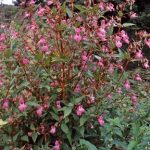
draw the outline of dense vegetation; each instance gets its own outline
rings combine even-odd
[[[39,3],[32,0],[20,4],[18,8],[19,12],[11,23],[9,28],[6,24],[1,24],[0,33],[0,88],[0,133],[1,137],[0,144],[0,148],[4,150],[46,150],[50,149],[57,150],[146,150],[150,149],[150,115],[149,64],[148,57],[143,53],[144,49],[149,50],[150,46],[149,28],[138,24],[139,13],[143,17],[141,12],[136,13],[138,1],[134,4],[134,0],[103,2],[85,1],[81,5],[78,0],[77,3],[71,2],[54,1],[50,0],[45,3]],[[129,70],[131,64],[137,68]]]

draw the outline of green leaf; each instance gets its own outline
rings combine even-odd
[[[39,61],[43,58],[43,54],[41,53],[37,53],[35,56],[35,60]]]
[[[82,97],[74,98],[73,100],[74,104],[77,104],[82,101],[82,99],[86,96],[80,96]]]
[[[127,150],[136,150],[137,145],[137,141],[132,140],[131,142],[130,140],[129,146],[128,144]]]
[[[85,115],[83,115],[80,119],[80,126],[83,126],[88,119],[89,118]]]
[[[134,26],[136,24],[130,23],[125,23],[124,22],[123,27],[127,27]]]
[[[73,14],[71,10],[67,7],[66,10],[69,17],[72,18],[73,16]]]
[[[85,145],[86,146],[88,150],[98,150],[95,145],[94,145],[90,142],[86,140],[82,139],[80,139],[80,145]]]
[[[32,135],[32,139],[34,143],[36,142],[38,135],[35,131]]]
[[[27,105],[36,107],[40,105],[39,104],[33,101],[29,101],[28,103],[27,101]]]
[[[2,121],[4,120],[0,119],[0,127],[4,126],[5,125],[9,123],[6,121]]]
[[[82,11],[86,11],[86,7],[81,5],[75,5],[75,9],[76,8],[81,11],[84,12]]]
[[[64,123],[62,123],[61,126],[62,131],[66,134],[70,133],[69,132],[69,129],[67,125]]]
[[[20,140],[24,141],[29,142],[28,136],[26,135],[20,138],[22,139]]]
[[[78,126],[78,130],[79,132],[82,136],[83,138],[84,136],[85,129],[84,126],[80,126],[79,128]]]
[[[56,119],[54,120],[59,121],[59,119],[58,115],[52,112],[49,113],[52,115],[53,119]]]
[[[65,107],[63,108],[64,112],[64,118],[65,118],[70,115],[72,111],[72,107]]]

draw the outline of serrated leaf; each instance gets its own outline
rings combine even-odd
[[[136,148],[137,142],[137,141],[132,140],[131,142],[130,140],[129,146],[128,144],[127,150],[134,150]]]
[[[80,96],[82,97],[74,98],[73,102],[75,103],[73,104],[77,104],[82,101],[82,99],[86,96]]]
[[[38,135],[35,131],[32,135],[32,139],[34,143],[36,142]]]
[[[24,141],[29,142],[28,136],[26,135],[20,138],[22,139],[20,140]]]
[[[65,118],[70,115],[70,114],[72,111],[72,107],[65,107],[63,108],[64,112],[64,118]]]
[[[127,27],[134,26],[136,24],[130,23],[125,23],[124,22],[123,27]]]
[[[73,16],[73,14],[71,10],[67,7],[66,10],[67,13],[70,18],[74,17]]]
[[[98,150],[95,145],[94,145],[90,142],[86,140],[82,139],[80,139],[80,145],[85,145],[86,146],[88,150]]]
[[[85,115],[83,115],[80,119],[80,126],[83,126],[88,119],[89,118]]]
[[[0,119],[0,126],[4,126],[5,125],[9,123],[6,121],[2,121],[4,120]]]
[[[67,125],[64,123],[62,123],[61,126],[62,131],[66,134],[70,133],[69,132],[69,129]]]
[[[27,105],[36,107],[40,105],[39,104],[33,101],[29,101],[28,103],[27,101]]]

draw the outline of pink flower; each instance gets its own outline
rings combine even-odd
[[[106,7],[107,10],[110,11],[114,11],[115,9],[114,10],[114,5],[112,3],[108,3]]]
[[[118,94],[121,94],[122,93],[122,89],[120,88],[118,88],[117,91]]]
[[[76,34],[74,35],[74,39],[78,44],[82,39],[82,38],[80,34]]]
[[[94,96],[90,96],[90,103],[94,103],[95,101],[95,97]]]
[[[127,90],[129,90],[131,88],[130,83],[128,80],[126,80],[124,85]]]
[[[75,88],[74,92],[79,93],[81,92],[81,89],[80,84],[77,84]]]
[[[43,46],[42,45],[41,50],[44,52],[48,52],[48,45],[47,44]]]
[[[142,81],[141,76],[138,74],[135,75],[135,80],[138,81]]]
[[[82,115],[85,111],[85,110],[82,105],[79,105],[76,110],[76,114],[79,116],[83,116]]]
[[[98,64],[99,67],[102,68],[104,67],[104,62],[103,58],[100,58]]]
[[[82,61],[85,61],[85,63],[88,59],[87,52],[83,52],[82,57]]]
[[[98,117],[98,121],[101,126],[105,126],[103,125],[105,124],[104,119],[102,115]]]
[[[54,150],[60,150],[60,143],[57,139],[55,142]]]
[[[137,105],[137,97],[134,93],[131,97],[131,98],[133,105]]]
[[[20,103],[18,107],[21,112],[23,112],[27,109],[27,105],[24,103]]]
[[[50,131],[51,134],[55,134],[56,132],[56,126],[54,125],[52,125]]]
[[[35,2],[34,0],[30,0],[30,3],[28,4],[32,5],[36,3]]]
[[[48,4],[49,6],[53,4],[53,1],[52,0],[48,0],[47,2],[47,6]]]
[[[121,32],[121,36],[124,42],[128,44],[129,44],[129,38],[125,31],[123,29]]]
[[[19,101],[19,104],[18,109],[22,112],[24,112],[27,108],[27,106],[24,101],[23,97],[19,96],[21,97],[18,97]]]
[[[105,3],[104,2],[100,2],[99,5],[100,10],[103,11],[104,11],[105,7]]]
[[[80,34],[81,31],[80,28],[76,28],[75,30],[76,34]]]
[[[98,30],[97,34],[101,41],[106,41],[106,31],[104,27],[100,27]]]
[[[139,18],[138,17],[138,15],[134,12],[130,12],[130,18],[133,19]]]
[[[150,38],[147,40],[145,40],[145,44],[150,48]]]
[[[5,34],[3,33],[1,34],[0,35],[0,42],[4,42],[6,39]]]
[[[40,7],[38,11],[38,16],[42,17],[43,16],[44,16],[46,10],[44,9],[46,8]]]
[[[36,111],[37,116],[40,117],[42,116],[42,113],[44,108],[41,106],[40,105]]]
[[[25,12],[24,17],[27,18],[31,16],[31,15],[29,12]]]
[[[56,101],[56,106],[59,110],[61,107],[61,101]]]
[[[121,48],[122,46],[121,37],[117,36],[116,35],[116,39],[115,44],[117,48]]]
[[[2,108],[6,109],[9,108],[9,100],[8,99],[4,99],[4,101],[2,107]]]
[[[144,58],[143,57],[143,55],[141,50],[140,49],[137,53],[136,51],[135,58],[138,59]]]
[[[2,87],[4,83],[1,79],[0,82],[0,87]]]
[[[110,94],[106,97],[110,100],[112,99],[112,94]]]
[[[108,70],[108,71],[111,75],[114,71],[114,67],[111,63]]]
[[[22,63],[25,65],[29,64],[29,60],[27,58],[23,58]]]
[[[143,66],[146,70],[147,69],[150,67],[149,64],[149,60],[148,62],[147,58],[143,64]]]

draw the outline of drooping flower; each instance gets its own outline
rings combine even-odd
[[[137,97],[134,93],[131,97],[132,102],[135,107],[137,104]]]
[[[56,140],[55,143],[54,150],[60,150],[60,141]]]
[[[131,87],[129,80],[126,80],[124,85],[127,90],[129,90]]]
[[[97,34],[101,41],[106,41],[106,32],[105,28],[101,26],[98,30]]]
[[[135,53],[135,58],[138,59],[144,58],[143,57],[143,55],[141,50],[137,50],[139,51]]]
[[[57,109],[60,109],[61,107],[61,101],[59,99],[57,102],[56,100],[56,105]]]
[[[50,133],[53,134],[57,133],[56,132],[56,126],[54,125],[52,125],[50,129]]]
[[[144,64],[143,62],[143,67],[146,69],[150,68],[148,59],[145,59]]]
[[[24,103],[20,103],[18,107],[21,112],[23,112],[27,109],[27,105]]]
[[[108,70],[108,71],[111,75],[114,71],[114,66],[111,64],[110,63]]]
[[[138,17],[137,13],[136,13],[132,11],[129,13],[129,17],[132,19],[134,19],[138,18]]]
[[[128,44],[129,44],[129,38],[127,34],[123,29],[121,32],[121,36],[124,42]]]
[[[145,44],[150,48],[150,38],[147,40],[145,40]]]
[[[81,92],[81,88],[80,84],[77,84],[75,88],[74,92],[79,93]]]
[[[37,116],[40,117],[41,117],[44,109],[43,106],[39,106],[36,111]]]
[[[29,60],[27,58],[23,58],[22,61],[23,64],[25,65],[29,64]]]
[[[104,11],[105,7],[105,3],[104,2],[100,2],[99,5],[100,10],[103,11]]]
[[[138,81],[142,81],[140,74],[137,73],[135,76],[135,80]]]
[[[121,37],[117,36],[116,36],[115,40],[115,44],[117,48],[121,48],[122,46]]]
[[[18,109],[22,112],[23,112],[27,109],[27,105],[25,103],[23,98],[21,97],[19,97],[19,104]]]
[[[120,88],[119,88],[116,90],[118,94],[121,94],[122,93],[122,89]]]
[[[108,94],[107,98],[110,100],[112,100],[112,94]]]
[[[73,38],[74,38],[74,40],[78,43],[82,40],[81,33],[80,35],[81,30],[78,28],[76,28],[75,31],[76,33]]]
[[[104,123],[104,119],[102,115],[101,114],[98,118],[98,121],[101,126],[104,126],[105,122]]]
[[[30,12],[25,12],[24,16],[25,18],[29,18],[31,16]]]
[[[53,1],[52,0],[48,0],[47,2],[47,6],[48,4],[49,6],[53,4]]]
[[[0,87],[2,87],[4,83],[1,79],[0,82]]]
[[[115,11],[114,5],[112,3],[108,3],[106,6],[106,9],[109,11]]]
[[[4,101],[2,107],[2,108],[6,109],[9,108],[9,100],[7,99],[2,100]]]
[[[43,17],[46,11],[45,9],[46,8],[40,7],[38,11],[38,16],[42,17],[42,15]]]
[[[74,39],[78,44],[80,42],[82,38],[80,34],[76,34],[74,35]]]
[[[85,111],[85,110],[82,105],[79,105],[76,110],[76,114],[79,116],[83,116],[82,115]]]

